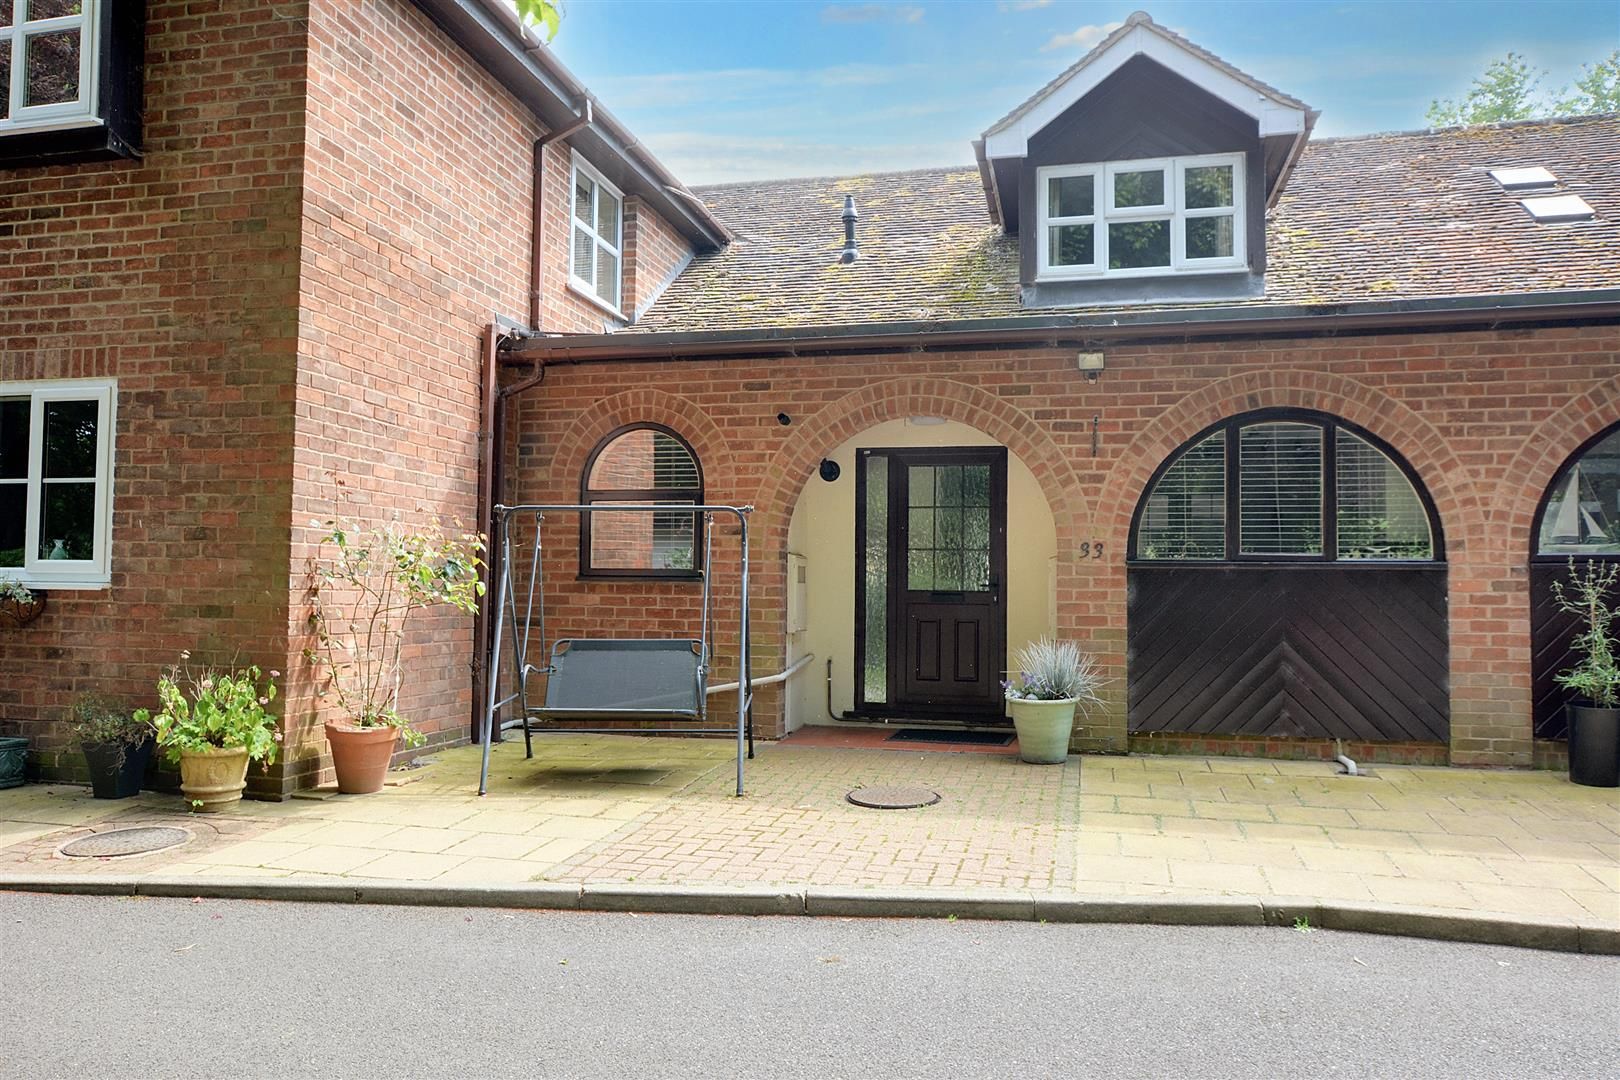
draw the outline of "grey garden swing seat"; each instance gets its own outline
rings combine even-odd
[[[569,638],[555,641],[543,669],[528,662],[532,629],[538,628],[538,653],[545,655],[542,524],[546,512],[592,513],[599,512],[668,513],[669,504],[595,504],[495,506],[491,549],[499,553],[500,568],[488,665],[488,702],[482,724],[483,751],[479,795],[487,793],[491,745],[501,729],[500,714],[507,705],[516,704],[512,726],[523,726],[526,757],[532,757],[534,733],[611,734],[733,734],[736,738],[736,794],[743,794],[744,756],[753,757],[751,708],[753,694],[749,670],[749,555],[747,517],[753,507],[691,506],[691,513],[703,515],[705,539],[702,572],[702,632],[698,639]],[[710,578],[715,514],[732,513],[740,524],[740,569],[738,695],[735,728],[707,726],[708,677],[713,657]],[[512,576],[513,518],[532,515],[533,531],[528,583],[520,620],[518,598]],[[499,698],[503,636],[510,630],[515,691]],[[623,721],[680,723],[679,727],[599,727],[591,724]],[[543,704],[530,702],[529,676],[546,676]]]

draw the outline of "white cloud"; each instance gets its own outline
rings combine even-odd
[[[1123,23],[1116,21],[1103,24],[1089,24],[1081,26],[1071,33],[1054,35],[1042,47],[1042,51],[1049,51],[1074,48],[1087,51],[1123,25]]]
[[[602,100],[615,112],[757,101],[777,95],[790,95],[797,101],[806,86],[835,87],[859,87],[892,84],[914,73],[917,65],[886,66],[854,63],[807,70],[780,68],[740,68],[613,76],[597,81]]]
[[[831,23],[854,24],[887,21],[903,24],[915,24],[921,22],[925,11],[919,6],[908,4],[894,5],[882,3],[866,3],[862,4],[832,4],[822,8],[820,14],[823,22]]]
[[[1001,12],[1021,12],[1035,10],[1050,6],[1053,0],[998,0],[997,9]]]

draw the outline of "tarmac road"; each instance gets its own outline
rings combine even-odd
[[[1013,923],[632,915],[0,894],[0,1077],[766,1077],[1059,1076],[1246,1077],[1615,1076],[1620,1056],[1620,958],[1276,928],[1191,928]]]

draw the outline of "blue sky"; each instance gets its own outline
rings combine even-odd
[[[1552,73],[1549,82],[1558,86],[1620,44],[1620,0],[1561,0],[1447,3],[1325,2],[1173,2],[1120,4],[1082,0],[969,0],[829,3],[787,0],[726,3],[697,0],[565,0],[565,18],[554,51],[647,146],[689,184],[970,163],[970,140],[1060,72],[1139,5],[1160,22],[1321,111],[1318,136],[1420,128],[1430,99],[1459,94],[1488,61],[1513,48]]]

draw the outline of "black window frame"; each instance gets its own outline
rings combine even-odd
[[[1157,566],[1279,565],[1292,566],[1317,564],[1374,567],[1428,566],[1445,562],[1445,542],[1440,519],[1429,493],[1415,469],[1393,447],[1363,427],[1328,413],[1307,409],[1273,408],[1235,414],[1207,427],[1185,441],[1155,469],[1139,497],[1131,518],[1126,555],[1128,563]],[[1322,433],[1322,550],[1320,554],[1246,554],[1241,552],[1240,470],[1239,433],[1242,428],[1265,423],[1297,423],[1318,427]],[[1411,484],[1428,521],[1432,550],[1429,558],[1373,559],[1342,559],[1338,557],[1337,432],[1341,428],[1366,442],[1392,461]],[[1145,509],[1160,480],[1188,451],[1216,433],[1225,434],[1225,549],[1223,557],[1208,559],[1147,558],[1138,554],[1138,534]]]
[[[1620,561],[1620,552],[1567,552],[1541,553],[1541,534],[1544,521],[1552,496],[1567,476],[1570,469],[1595,447],[1620,432],[1620,420],[1607,426],[1586,440],[1562,461],[1541,493],[1533,516],[1529,540],[1531,562],[1565,565],[1571,560],[1613,562]]]
[[[598,503],[643,503],[691,499],[692,505],[703,505],[706,486],[702,461],[688,440],[670,427],[655,422],[639,422],[619,426],[600,439],[589,454],[580,477],[580,503],[586,505]],[[619,439],[634,432],[644,430],[664,434],[678,443],[690,457],[697,475],[697,488],[654,487],[638,489],[592,488],[589,479],[601,454]],[[580,513],[579,577],[583,579],[692,581],[701,580],[704,538],[699,513],[693,513],[692,567],[688,569],[597,567],[592,564],[590,512]],[[679,513],[678,507],[671,507],[672,512]]]

